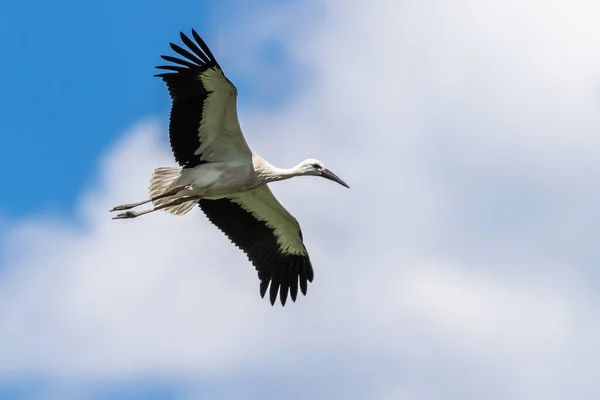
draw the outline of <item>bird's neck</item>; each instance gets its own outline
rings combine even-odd
[[[270,180],[273,181],[279,181],[289,179],[296,176],[301,175],[296,167],[290,168],[283,168],[273,167],[270,175]]]
[[[281,168],[269,165],[268,171],[264,174],[267,181],[270,182],[286,180],[296,176],[302,175],[298,166],[290,168]]]

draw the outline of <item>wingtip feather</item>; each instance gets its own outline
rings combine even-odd
[[[270,294],[269,292],[270,298],[270,302],[273,306],[277,299],[277,297],[279,290],[280,284],[278,279],[274,278],[271,281],[270,290]]]
[[[285,305],[287,299],[289,287],[288,285],[281,285],[280,290],[280,299],[282,306],[286,306]]]
[[[261,298],[264,298],[269,285],[269,280],[265,280],[260,282],[260,292]]]

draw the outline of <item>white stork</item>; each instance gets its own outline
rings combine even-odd
[[[175,215],[185,215],[197,203],[209,220],[246,254],[257,270],[260,281],[260,294],[263,299],[269,286],[270,301],[273,306],[278,295],[283,306],[289,293],[295,302],[299,288],[306,296],[308,282],[312,282],[314,273],[298,222],[275,198],[267,184],[297,176],[321,176],[348,187],[346,183],[315,159],[308,159],[289,169],[276,168],[251,150],[242,133],[237,114],[237,89],[226,77],[209,48],[193,28],[191,32],[196,44],[182,32],[180,38],[190,51],[170,42],[170,47],[183,58],[162,55],[161,58],[173,64],[155,67],[169,72],[157,74],[167,85],[172,102],[169,129],[170,143],[176,160],[180,167],[162,167],[155,169],[150,182],[149,200],[114,207],[111,211],[124,211],[151,202],[154,208],[138,212],[128,211],[116,215],[114,219],[132,218],[161,209]]]

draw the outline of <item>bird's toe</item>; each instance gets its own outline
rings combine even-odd
[[[132,211],[128,211],[128,212],[121,213],[112,218],[113,219],[125,219],[137,217],[138,215],[137,213]]]

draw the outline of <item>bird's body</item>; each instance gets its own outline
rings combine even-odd
[[[133,218],[157,210],[163,210],[176,215],[184,215],[198,204],[208,218],[245,252],[258,271],[261,296],[265,296],[268,286],[272,305],[278,296],[284,306],[289,292],[294,302],[299,288],[306,295],[307,285],[313,278],[312,265],[302,239],[302,235],[298,222],[275,198],[266,184],[272,182],[305,175],[321,176],[347,186],[344,182],[315,159],[308,159],[289,169],[277,168],[252,151],[243,136],[237,115],[237,89],[226,77],[209,49],[196,32],[191,30],[196,44],[181,32],[180,37],[192,53],[172,43],[171,48],[186,59],[165,56],[161,58],[177,65],[158,66],[171,72],[158,74],[166,83],[173,102],[169,128],[170,144],[179,167],[159,167],[153,173],[149,187],[150,200],[118,206],[111,211],[124,211],[151,202],[154,208],[140,212],[127,211],[117,215],[115,219]]]
[[[179,184],[184,185],[191,184],[191,190],[195,193],[205,198],[211,196],[221,197],[237,193],[241,191],[252,189],[262,184],[252,165],[234,161],[221,162],[202,164],[195,167],[181,170],[181,175],[179,179]]]

